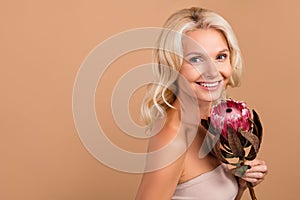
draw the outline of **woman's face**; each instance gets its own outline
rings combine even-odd
[[[179,72],[185,78],[187,83],[195,93],[199,101],[210,102],[218,99],[226,85],[232,73],[232,68],[230,62],[230,52],[224,35],[220,32],[214,29],[199,29],[192,31],[188,32],[183,40],[183,63],[181,68]],[[179,84],[180,89],[184,91],[184,87]]]

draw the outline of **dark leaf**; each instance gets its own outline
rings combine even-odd
[[[207,119],[209,120],[201,119],[201,125],[207,130],[211,133],[216,136],[221,134],[219,132],[211,123],[210,125],[210,118]]]
[[[229,144],[222,144],[222,145],[226,151],[230,152],[231,154],[232,152],[232,151],[229,146]]]
[[[229,145],[228,140],[221,135],[220,138],[220,142],[225,149],[230,152],[231,152]]]
[[[238,161],[240,162],[234,163],[228,163],[233,166],[240,167],[242,163],[243,162]]]
[[[254,109],[252,110],[253,114],[253,118],[254,128],[253,133],[258,136],[258,137],[261,143],[263,131],[262,123],[261,125],[260,119],[258,115]]]
[[[242,144],[244,148],[246,148],[250,146],[251,144],[249,141],[244,138],[240,139],[242,140]]]
[[[234,158],[234,155],[233,154],[226,151],[220,148],[220,150],[222,154],[225,158]]]
[[[246,131],[242,131],[240,132],[243,137],[248,141],[251,143],[254,148],[256,153],[258,153],[259,148],[260,144],[260,142],[257,136],[251,133],[251,132]]]
[[[239,138],[234,130],[230,127],[228,127],[228,138],[229,146],[232,152],[235,157],[243,158],[245,156],[245,152],[243,146],[242,146]]]
[[[246,148],[250,146],[251,144],[248,140],[243,137],[241,137],[243,136],[239,133],[244,130],[240,129],[238,130],[241,143],[244,148]],[[248,121],[252,124],[254,123],[250,120]]]
[[[208,130],[209,128],[209,124],[208,120],[202,119],[201,120],[201,124],[204,128]]]
[[[261,140],[262,136],[262,132],[259,132],[259,131],[256,125],[254,123],[253,125],[254,129],[253,130],[253,134],[257,135],[257,136],[259,139],[259,143],[258,148],[260,148]],[[255,134],[256,133],[258,134]]]
[[[248,154],[245,158],[247,160],[254,160],[256,158],[257,154],[253,146],[252,146]]]
[[[222,162],[228,164],[229,164],[229,163],[223,155],[220,148],[220,142],[219,139],[213,149],[213,155]]]

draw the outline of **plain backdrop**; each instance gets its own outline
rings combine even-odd
[[[277,0],[162,0],[143,1],[139,0],[117,1],[75,0],[61,0],[43,1],[39,0],[15,1],[1,0],[0,5],[0,134],[0,199],[11,200],[95,200],[134,199],[142,175],[122,172],[105,166],[89,153],[81,141],[75,128],[72,111],[72,93],[76,75],[83,61],[96,46],[108,38],[123,31],[143,27],[160,27],[169,15],[179,9],[194,6],[204,7],[218,12],[230,22],[237,36],[244,57],[245,69],[242,86],[236,89],[230,89],[230,94],[233,98],[246,101],[249,106],[256,109],[262,119],[265,132],[262,148],[258,156],[268,163],[269,173],[265,181],[255,189],[258,197],[265,200],[282,199],[294,200],[299,198],[299,171],[300,166],[298,145],[299,135],[299,76],[300,70],[299,59],[300,31],[299,24],[300,14],[298,1],[294,0],[281,1]],[[110,103],[111,91],[119,78],[130,69],[151,60],[151,51],[145,50],[129,53],[115,61],[107,71],[99,83],[95,97],[97,116],[108,138],[119,147],[134,152],[145,152],[146,142],[127,136],[117,127],[112,117]],[[133,119],[139,120],[138,115],[140,100],[143,96],[144,88],[135,92],[130,100],[129,109]],[[245,193],[243,200],[250,199],[249,194]]]

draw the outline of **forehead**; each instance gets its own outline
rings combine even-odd
[[[208,29],[198,29],[191,31],[187,32],[183,38],[183,48],[184,52],[189,51],[204,51],[208,53],[211,53],[221,51],[225,49],[228,49],[228,45],[225,36],[219,31],[215,29],[210,28]]]

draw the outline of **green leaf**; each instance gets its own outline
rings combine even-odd
[[[236,168],[232,170],[232,172],[235,176],[242,177],[243,177],[248,169],[250,169],[250,166],[248,165],[243,165],[241,166]]]

